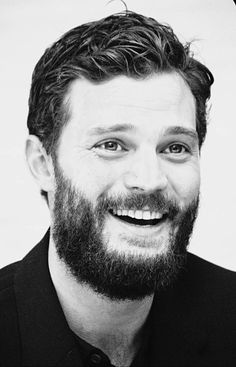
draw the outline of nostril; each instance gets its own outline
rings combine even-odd
[[[163,190],[167,187],[168,181],[165,172],[161,169],[157,163],[155,167],[150,162],[145,164],[147,165],[141,164],[136,170],[135,167],[131,167],[130,171],[124,175],[124,183],[126,188],[142,192],[153,192],[159,190]]]

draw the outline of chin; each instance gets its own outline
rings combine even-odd
[[[113,233],[113,234],[109,236],[105,235],[104,237],[107,248],[107,253],[117,253],[117,254],[135,258],[136,257],[140,259],[140,257],[147,258],[163,257],[167,256],[170,250],[170,242],[169,237],[170,239],[169,232],[166,236],[164,235],[158,236],[155,238],[148,238],[130,237],[124,234],[121,234],[117,236]]]

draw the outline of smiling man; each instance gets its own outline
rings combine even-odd
[[[43,366],[213,366],[234,366],[235,358],[235,275],[186,252],[198,210],[200,183],[200,151],[206,132],[207,103],[213,79],[211,72],[191,55],[188,45],[182,46],[170,27],[146,17],[129,11],[74,28],[44,52],[34,71],[30,96],[28,121],[29,135],[26,146],[26,154],[29,167],[47,202],[51,216],[51,227],[43,239],[24,259],[1,270],[1,361],[4,365]]]
[[[54,158],[52,159],[57,187],[53,196],[49,195],[49,207],[53,208],[52,243],[52,270],[56,257],[55,248],[79,282],[90,286],[94,291],[113,299],[120,300],[142,298],[153,293],[154,289],[169,281],[184,260],[186,247],[196,212],[199,189],[199,154],[198,137],[195,126],[195,106],[194,99],[189,88],[181,77],[174,71],[165,74],[153,75],[141,81],[123,76],[119,76],[100,85],[83,79],[72,82],[67,98],[68,108],[70,112],[69,122],[62,131]],[[41,180],[42,175],[37,173],[41,168],[41,145],[32,137],[28,142],[30,165]]]

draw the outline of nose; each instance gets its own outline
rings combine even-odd
[[[135,153],[133,158],[130,163],[129,167],[124,176],[124,184],[128,190],[138,190],[141,192],[150,193],[159,190],[164,190],[168,183],[167,177],[163,169],[161,159],[157,154],[155,150],[151,150],[151,148],[149,148],[138,152],[140,153]]]

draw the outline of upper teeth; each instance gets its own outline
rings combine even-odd
[[[137,219],[149,220],[154,219],[159,219],[164,215],[158,212],[145,210],[135,210],[117,209],[119,210],[113,209],[113,213],[120,216],[128,216]]]

